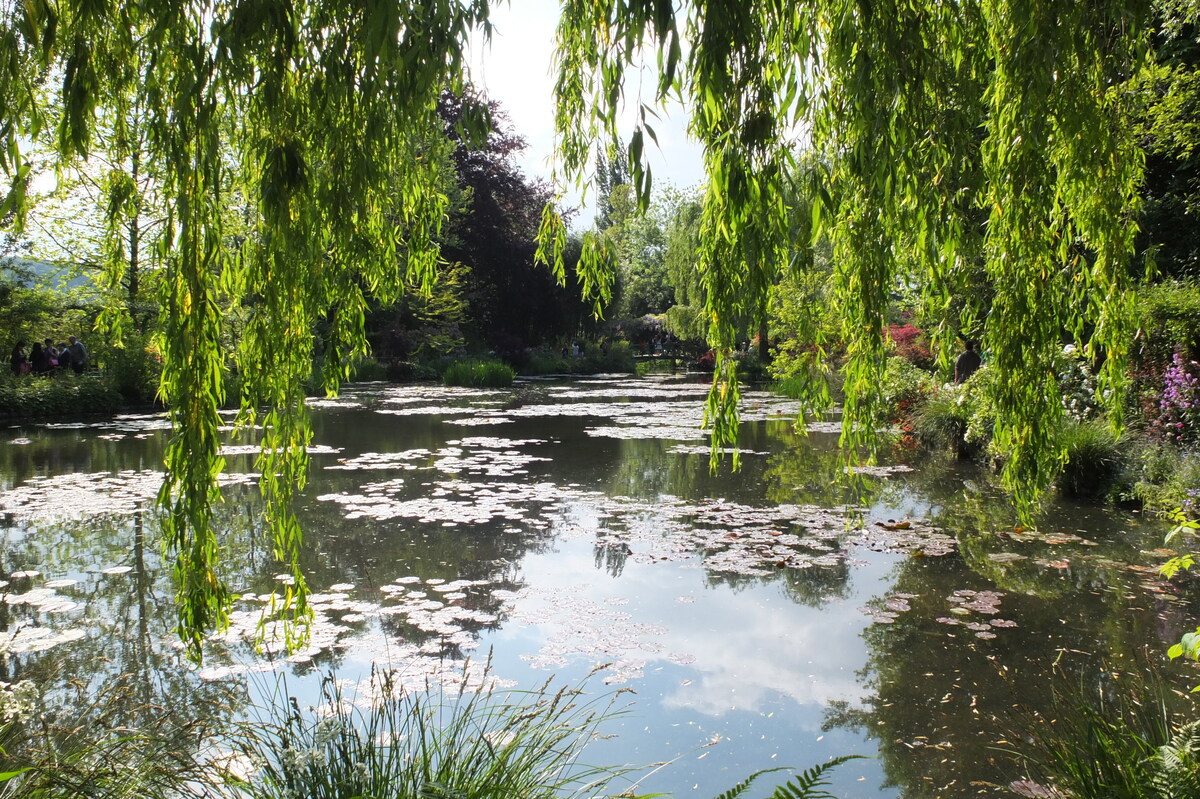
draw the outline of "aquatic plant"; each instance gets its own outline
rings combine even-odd
[[[339,799],[350,796],[487,798],[491,797],[590,797],[627,770],[587,766],[578,759],[587,743],[597,736],[600,723],[618,713],[613,705],[620,692],[604,701],[586,698],[579,688],[552,689],[548,682],[533,691],[492,692],[464,679],[456,693],[407,689],[389,670],[377,669],[371,673],[371,696],[347,696],[333,674],[323,678],[317,707],[303,709],[295,696],[275,696],[267,719],[251,727],[243,744],[245,755],[260,768],[237,785],[249,799]]]
[[[445,385],[486,388],[505,387],[511,385],[515,376],[515,371],[507,365],[498,361],[486,360],[465,360],[451,363],[443,373],[442,380]]]
[[[91,799],[174,799],[185,795],[200,799],[219,796],[218,781],[210,762],[198,753],[194,742],[208,732],[205,722],[180,722],[179,715],[166,708],[142,708],[145,713],[137,729],[104,718],[103,710],[112,696],[105,692],[80,705],[77,713],[68,719],[33,718],[38,709],[37,690],[27,681],[11,686],[0,686],[0,799],[60,799],[64,797],[87,797]]]
[[[1019,780],[1008,786],[1021,796],[1068,797],[1075,799],[1192,799],[1200,794],[1200,733],[1195,722],[1182,723],[1171,713],[1163,696],[1157,696],[1135,677],[1130,685],[1106,680],[1072,698],[1057,696],[1056,719],[1035,718],[1027,725],[1034,747],[1026,763],[1039,781]]]
[[[1114,432],[1108,422],[1093,420],[1067,425],[1064,429],[1064,446],[1066,460],[1055,484],[1063,495],[1076,497],[1098,496],[1115,483],[1129,463],[1128,442],[1125,434]]]

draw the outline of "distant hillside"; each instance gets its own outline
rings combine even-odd
[[[37,287],[50,289],[67,293],[78,293],[94,294],[95,286],[89,276],[79,274],[77,267],[71,264],[58,264],[14,256],[0,257],[0,270],[4,277],[31,288]]]

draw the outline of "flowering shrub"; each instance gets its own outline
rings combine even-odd
[[[1195,489],[1186,489],[1186,499],[1183,500],[1180,510],[1183,515],[1188,519],[1194,520],[1200,517],[1200,488]]]
[[[1096,419],[1100,412],[1100,403],[1096,390],[1096,379],[1086,359],[1074,345],[1067,345],[1055,360],[1055,368],[1062,397],[1063,408],[1068,419],[1077,422],[1084,422]]]
[[[1158,404],[1158,414],[1152,425],[1153,434],[1162,442],[1174,444],[1182,448],[1190,447],[1200,443],[1200,380],[1197,376],[1200,366],[1195,361],[1186,361],[1178,351],[1164,374],[1162,391]]]
[[[921,368],[932,369],[934,364],[934,356],[924,330],[911,324],[900,325],[894,324],[888,326],[885,332],[887,337],[891,343],[894,354]]]

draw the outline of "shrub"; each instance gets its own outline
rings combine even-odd
[[[51,378],[24,376],[19,378],[8,375],[0,377],[0,414],[32,418],[93,415],[115,413],[122,405],[122,397],[109,379],[96,373],[86,373],[79,375],[64,373]]]
[[[561,351],[545,346],[538,347],[531,351],[521,370],[522,374],[537,375],[570,374],[635,373],[635,364],[630,343],[623,340],[585,344],[579,358],[572,355],[563,356]]]
[[[1200,365],[1193,361],[1186,361],[1178,351],[1173,357],[1171,365],[1167,368],[1163,378],[1162,390],[1158,402],[1158,413],[1151,426],[1152,434],[1161,442],[1184,448],[1200,444],[1200,378],[1196,377],[1200,370]]]
[[[895,355],[920,368],[930,370],[934,368],[935,362],[935,357],[924,330],[911,324],[890,324],[885,331],[887,337],[891,344],[892,351]]]
[[[1133,493],[1151,510],[1163,513],[1175,508],[1183,508],[1193,516],[1197,516],[1195,498],[1190,492],[1200,490],[1200,458],[1193,452],[1181,451],[1173,447],[1147,446],[1141,449],[1138,459],[1139,480]]]
[[[451,363],[443,373],[442,380],[448,386],[485,387],[506,387],[511,385],[515,377],[515,371],[507,365],[498,361],[484,360],[468,360]]]
[[[563,355],[558,351],[546,346],[541,346],[534,349],[530,354],[527,362],[522,369],[522,373],[533,375],[567,374],[572,371],[569,357]]]
[[[742,382],[751,383],[760,383],[768,381],[770,377],[767,365],[760,360],[756,351],[738,352],[734,356],[737,363],[738,377]]]
[[[368,357],[357,360],[351,365],[350,376],[350,382],[367,382],[384,381],[389,379],[389,366],[384,364],[373,358]]]
[[[576,362],[575,368],[571,371],[583,374],[593,374],[619,372],[624,373],[633,373],[635,369],[631,346],[628,341],[621,340],[612,342],[589,343],[584,346],[582,355]]]
[[[1064,413],[1069,420],[1081,422],[1097,418],[1101,410],[1101,402],[1096,392],[1096,379],[1084,355],[1073,345],[1067,345],[1055,358],[1054,366],[1062,399]]]
[[[910,411],[914,411],[934,390],[935,386],[934,376],[929,372],[916,366],[910,361],[901,356],[888,357],[884,375],[883,392],[885,401],[890,406],[897,409],[894,420],[907,415]]]
[[[156,401],[162,369],[161,355],[148,336],[131,336],[127,337],[123,348],[107,347],[95,354],[97,363],[101,365],[114,387],[128,404],[147,404]]]

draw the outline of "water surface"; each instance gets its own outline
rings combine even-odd
[[[795,406],[765,393],[747,392],[740,443],[742,469],[712,471],[701,425],[704,385],[668,378],[603,378],[531,381],[500,391],[377,385],[354,386],[335,401],[314,401],[310,480],[297,509],[306,532],[302,566],[314,595],[315,619],[309,646],[289,654],[277,637],[255,647],[260,614],[286,583],[263,529],[254,481],[253,431],[230,432],[219,521],[226,580],[240,596],[231,630],[210,640],[202,668],[186,663],[174,633],[173,586],[159,549],[153,505],[167,432],[159,416],[134,416],[96,423],[15,427],[0,433],[0,627],[5,641],[0,680],[37,679],[56,713],[69,715],[83,697],[118,695],[107,711],[132,723],[160,705],[199,717],[238,718],[274,691],[278,674],[301,696],[314,696],[319,677],[334,670],[350,691],[369,695],[372,665],[387,664],[413,685],[466,678],[502,689],[582,681],[593,695],[614,694],[622,712],[585,756],[589,762],[650,764],[639,790],[713,797],[758,768],[811,765],[843,753],[869,755],[834,771],[835,794],[846,797],[1012,796],[1003,786],[1026,775],[1013,755],[1034,714],[1061,714],[1063,692],[1118,681],[1150,662],[1166,691],[1186,691],[1200,676],[1159,654],[1200,616],[1154,575],[1163,525],[1107,509],[1061,503],[1049,509],[1035,531],[1020,528],[986,470],[941,459],[863,469],[858,488],[840,481],[835,424],[818,424],[806,437],[795,431]]]

